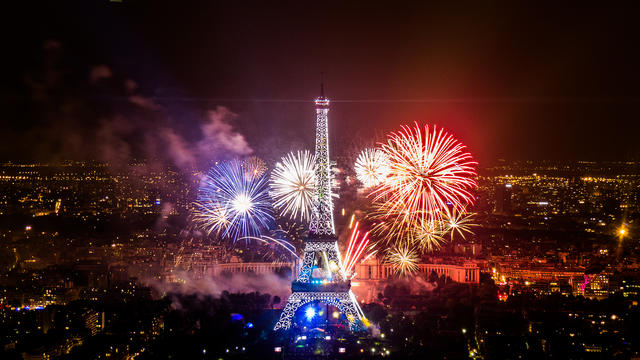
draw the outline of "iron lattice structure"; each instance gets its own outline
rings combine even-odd
[[[289,329],[291,325],[291,321],[294,317],[298,309],[309,303],[316,302],[321,302],[338,308],[342,313],[346,315],[352,329],[358,329],[357,321],[364,317],[362,312],[353,293],[349,290],[348,292],[295,292],[290,296],[278,322],[274,330],[283,329]]]
[[[275,326],[274,330],[286,330],[290,328],[297,311],[303,306],[314,302],[318,302],[337,307],[346,318],[352,330],[358,330],[361,324],[366,324],[366,319],[354,295],[350,289],[350,281],[345,275],[338,246],[334,223],[331,184],[332,182],[328,135],[328,121],[329,99],[325,98],[321,87],[321,96],[315,100],[316,112],[315,176],[316,178],[312,211],[309,227],[309,235],[306,241],[302,262],[298,276],[292,284],[292,294],[289,298],[278,321]]]
[[[336,280],[344,281],[346,279],[341,261],[337,242],[327,241],[307,241],[305,245],[304,254],[300,271],[297,277],[296,281],[302,283],[309,283],[311,276],[316,254],[324,252],[326,254],[328,263],[334,262],[338,265],[338,270],[336,276],[335,275]]]
[[[331,174],[329,153],[328,132],[328,120],[329,100],[322,95],[315,101],[316,107],[316,133],[315,156],[315,183],[314,204],[309,227],[311,233],[315,235],[335,235],[335,231],[333,217],[333,208],[331,188]]]

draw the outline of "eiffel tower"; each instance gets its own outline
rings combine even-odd
[[[328,122],[329,99],[324,96],[323,84],[321,84],[321,96],[315,100],[316,116],[315,173],[315,185],[313,206],[309,228],[309,234],[306,240],[301,267],[296,279],[292,283],[292,294],[287,301],[279,320],[276,324],[274,330],[286,330],[290,328],[298,310],[305,305],[312,303],[321,303],[338,308],[348,321],[350,328],[354,331],[362,329],[368,323],[354,295],[350,289],[350,280],[345,274],[338,246],[334,225],[331,186],[332,181],[329,155]]]

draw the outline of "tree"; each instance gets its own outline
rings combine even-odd
[[[386,309],[382,305],[375,303],[364,305],[363,309],[368,319],[375,323],[380,323],[387,317],[388,313]]]
[[[435,270],[431,272],[428,277],[428,281],[432,283],[436,283],[437,282],[439,278],[437,273]]]
[[[280,304],[281,300],[281,298],[280,297],[276,295],[275,297],[274,295],[271,306],[272,308],[276,305]]]

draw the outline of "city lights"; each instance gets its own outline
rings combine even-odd
[[[432,6],[413,2],[268,2],[256,7],[236,0],[188,4],[111,0],[86,2],[50,1],[41,7],[25,1],[8,1],[3,62],[0,182],[0,359],[483,359],[640,359],[640,140],[638,6],[635,2],[581,6],[566,2],[508,2],[497,7],[478,2]]]
[[[618,234],[621,236],[619,237],[623,237],[627,235],[627,228],[623,226],[618,229]]]

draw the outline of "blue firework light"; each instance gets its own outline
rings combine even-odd
[[[220,163],[213,167],[206,175],[201,182],[194,214],[194,221],[205,231],[210,235],[214,233],[222,238],[234,240],[250,236],[258,236],[272,224],[274,219],[272,213],[271,201],[268,191],[268,180],[264,174],[256,174],[248,177],[242,162],[235,160]]]

